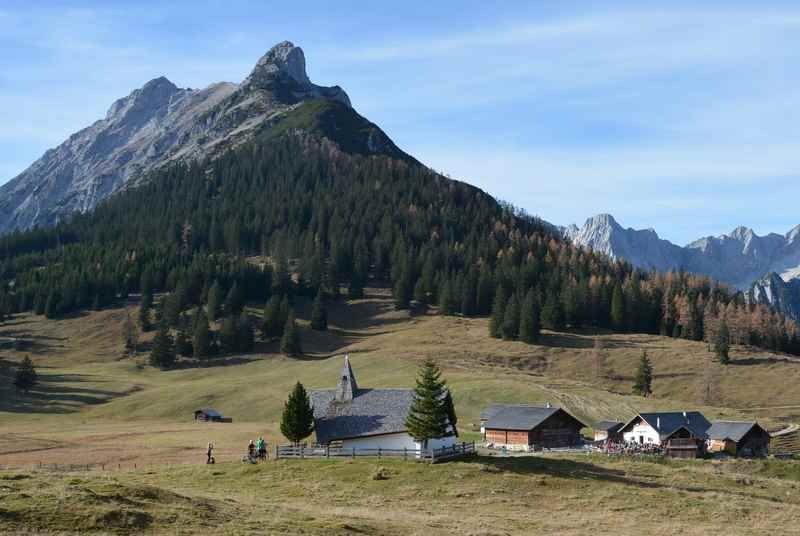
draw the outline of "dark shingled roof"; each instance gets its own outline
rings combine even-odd
[[[537,427],[546,420],[557,413],[561,411],[573,419],[582,426],[586,426],[561,408],[554,407],[532,406],[521,405],[519,406],[507,406],[500,410],[485,423],[485,429],[526,430],[531,430]]]
[[[360,388],[350,402],[336,402],[337,389],[311,391],[311,400],[313,405],[317,443],[326,444],[338,440],[374,435],[405,432],[406,428],[405,421],[413,400],[413,389],[368,389]]]
[[[732,421],[715,421],[707,431],[708,438],[718,440],[730,439],[736,442],[738,442],[754,427],[759,425],[753,421],[748,422]]]
[[[480,420],[484,421],[490,419],[496,415],[500,412],[506,409],[511,408],[532,407],[541,408],[542,406],[531,405],[527,404],[494,404],[485,408],[480,414]]]
[[[697,437],[704,438],[711,424],[702,413],[695,411],[687,412],[665,412],[641,413],[636,417],[640,417],[654,429],[658,431],[662,441],[682,427],[684,427]],[[623,426],[621,430],[625,429],[637,419],[635,417]]]
[[[595,424],[593,428],[595,430],[600,430],[612,433],[618,432],[622,427],[624,423],[616,421],[600,421]]]

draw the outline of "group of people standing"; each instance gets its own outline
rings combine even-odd
[[[255,440],[250,440],[248,446],[247,461],[254,463],[260,460],[265,460],[269,458],[268,445],[262,436]],[[209,442],[207,446],[207,464],[214,464],[215,460],[213,453],[215,446],[212,442]]]
[[[248,458],[251,460],[265,460],[269,458],[267,444],[263,437],[260,437],[256,440],[250,440],[248,447]]]

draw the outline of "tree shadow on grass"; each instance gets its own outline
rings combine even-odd
[[[103,404],[113,399],[130,394],[129,390],[119,391],[78,386],[74,384],[87,383],[98,383],[93,377],[77,374],[50,374],[39,370],[38,375],[38,382],[28,394],[19,392],[9,385],[0,396],[0,411],[12,413],[51,414],[65,414],[80,410],[83,406]]]

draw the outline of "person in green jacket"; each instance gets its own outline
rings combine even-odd
[[[259,437],[259,438],[256,443],[256,446],[258,454],[259,459],[265,460],[266,456],[266,444],[263,438],[264,437]]]

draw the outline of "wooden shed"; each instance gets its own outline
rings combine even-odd
[[[206,408],[194,411],[194,418],[196,421],[211,422],[216,422],[231,423],[233,419],[224,417],[217,411],[211,408]]]
[[[709,452],[716,453],[725,453],[736,456],[755,457],[763,457],[769,453],[770,434],[755,421],[714,421],[708,431],[707,447]]]
[[[484,425],[486,443],[498,447],[505,447],[511,450],[520,450],[529,451],[545,449],[571,447],[579,445],[582,440],[580,432],[586,425],[561,408],[534,406],[507,406],[486,421]]]

